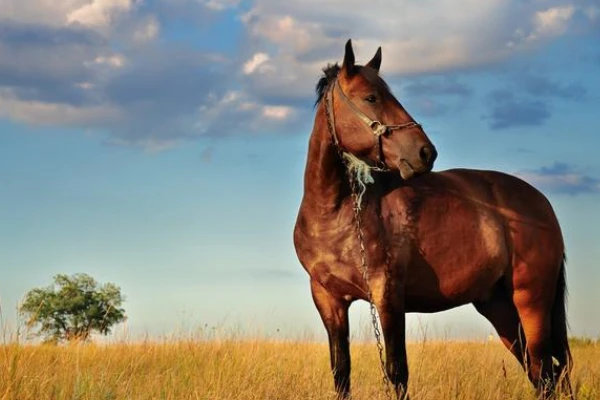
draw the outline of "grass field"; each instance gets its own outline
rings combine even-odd
[[[91,344],[63,346],[6,344],[0,347],[0,400],[99,400],[122,399],[138,400],[149,399],[334,399],[327,344],[321,343],[238,339],[218,340],[196,340],[175,339],[162,342],[127,343],[102,345]],[[475,400],[535,399],[533,391],[520,368],[510,354],[499,343],[425,341],[409,344],[410,390],[412,400],[470,399]],[[572,377],[578,400],[600,399],[600,342],[578,340],[573,343],[574,368]],[[352,381],[354,399],[385,399],[375,344],[357,343],[352,345],[353,370]]]

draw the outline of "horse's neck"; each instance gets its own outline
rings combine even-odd
[[[329,132],[323,106],[317,113],[314,128],[310,139],[304,184],[304,195],[296,228],[300,232],[309,236],[300,236],[306,239],[317,239],[313,246],[324,246],[323,251],[332,251],[328,238],[340,240],[340,233],[345,233],[353,240],[358,240],[354,229],[355,219],[354,203],[346,171],[346,167],[342,162]],[[365,245],[372,256],[371,248],[377,248],[380,253],[376,259],[380,262],[385,258],[385,254],[381,253],[386,247],[381,245],[385,238],[380,238],[384,228],[379,217],[381,213],[381,188],[377,181],[368,185],[366,193],[364,194],[360,212]],[[369,246],[374,241],[380,244],[376,246]]]
[[[336,210],[344,199],[350,195],[348,184],[345,173],[345,167],[341,162],[340,157],[329,133],[323,105],[321,105],[317,111],[314,127],[309,144],[309,148],[304,180],[304,200],[305,206],[319,209],[320,213]]]

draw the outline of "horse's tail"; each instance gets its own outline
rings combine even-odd
[[[572,367],[572,358],[568,341],[568,326],[566,312],[567,289],[566,284],[566,272],[565,268],[566,258],[565,254],[561,263],[555,294],[554,304],[553,304],[551,320],[553,356],[558,363],[557,373],[563,376],[557,377],[565,383],[567,387],[567,391],[571,391],[569,379],[569,375]]]

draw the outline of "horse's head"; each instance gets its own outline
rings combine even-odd
[[[319,84],[320,96],[325,98],[325,104],[329,121],[329,129],[333,135],[333,140],[345,151],[357,156],[373,165],[378,165],[394,171],[398,171],[403,179],[408,179],[431,170],[437,156],[437,152],[420,125],[412,118],[390,91],[389,87],[379,75],[379,70],[381,63],[381,47],[365,66],[356,65],[351,40],[347,41],[342,67],[334,66],[325,71],[326,75]]]

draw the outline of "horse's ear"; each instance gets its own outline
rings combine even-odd
[[[379,47],[376,53],[372,59],[365,66],[370,67],[374,69],[379,72],[380,66],[381,66],[382,56],[381,47]]]
[[[346,44],[345,47],[345,53],[342,67],[347,73],[351,73],[353,71],[355,64],[355,58],[354,51],[353,51],[351,39],[349,39]]]

